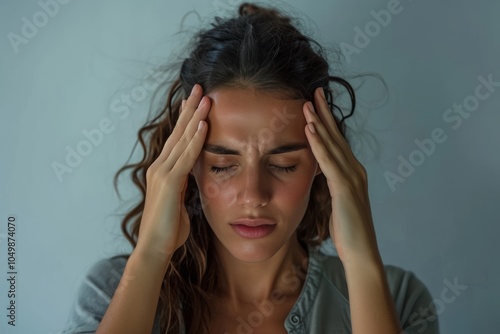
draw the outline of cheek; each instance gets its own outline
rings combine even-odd
[[[279,195],[277,191],[277,198],[284,206],[288,207],[289,211],[295,214],[302,212],[307,206],[309,202],[311,188],[315,177],[316,177],[316,168],[317,166],[312,159],[303,164],[304,169],[291,178],[290,182],[283,183],[279,190]]]
[[[194,174],[200,193],[200,200],[204,211],[207,218],[212,217],[215,213],[215,215],[223,213],[232,203],[235,200],[236,196],[235,188],[230,186],[229,182],[222,182],[218,177],[214,177],[209,171],[197,169],[194,170]]]
[[[312,180],[306,176],[301,176],[303,177],[298,177],[293,181],[285,184],[276,191],[277,199],[285,206],[289,207],[291,211],[302,210],[303,206],[308,204],[309,198],[310,189],[312,184]]]

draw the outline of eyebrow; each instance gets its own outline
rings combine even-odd
[[[290,143],[277,147],[265,152],[265,155],[269,155],[285,153],[299,150],[308,148],[309,145],[305,143]],[[239,151],[228,148],[218,145],[208,144],[203,145],[203,150],[212,153],[222,155],[242,155]]]

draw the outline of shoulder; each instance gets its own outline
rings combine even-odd
[[[324,280],[331,284],[336,286],[341,292],[347,296],[347,284],[343,265],[339,257],[335,255],[322,253],[321,251],[317,250],[312,255],[313,264],[321,275]],[[419,280],[413,272],[394,265],[385,264],[384,269],[389,287],[393,296],[398,296],[405,294],[409,291],[416,292],[420,292],[426,289],[425,285]]]
[[[64,331],[61,333],[90,333],[95,332],[106,311],[123,274],[129,255],[117,255],[109,258],[102,259],[93,264],[86,273],[81,282],[69,313]]]
[[[92,283],[96,284],[101,287],[116,288],[123,274],[129,255],[118,255],[100,260],[93,264],[89,269],[85,277],[85,280],[91,280]]]
[[[84,277],[79,290],[79,298],[84,297],[89,298],[89,296],[99,297],[102,301],[109,302],[117,287],[123,274],[129,255],[117,255],[115,256],[99,260],[91,266]]]
[[[111,296],[118,285],[124,271],[129,255],[118,255],[102,259],[93,264],[88,270],[83,279],[80,289],[91,290],[95,290],[96,292],[105,293]]]
[[[425,285],[413,272],[394,265],[385,264],[384,267],[388,285],[401,323],[406,333],[438,333],[438,322],[432,297],[428,289]],[[341,294],[345,302],[349,303],[349,297],[347,283],[343,266],[338,256],[335,255],[322,253],[319,249],[311,254],[311,265],[321,278],[320,285]]]

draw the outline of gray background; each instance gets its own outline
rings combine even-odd
[[[175,51],[177,55],[187,34],[175,34],[180,30],[195,30],[216,14],[225,16],[239,1],[122,1],[67,1],[51,16],[39,13],[44,10],[37,1],[1,1],[0,6],[0,91],[1,129],[0,217],[1,249],[0,278],[1,311],[0,333],[57,333],[62,329],[69,307],[84,274],[96,260],[130,250],[119,230],[120,215],[134,202],[137,193],[125,177],[120,187],[125,201],[120,203],[112,187],[112,175],[126,162],[136,138],[136,132],[145,119],[151,94],[138,96],[149,68],[168,61]],[[493,1],[401,1],[388,24],[379,26],[371,12],[386,9],[394,1],[315,1],[295,0],[281,5],[302,17],[306,32],[328,47],[342,44],[356,46],[356,29],[372,29],[369,43],[343,59],[342,76],[374,71],[383,77],[389,87],[386,96],[381,82],[369,77],[358,91],[359,109],[350,123],[355,152],[368,170],[371,202],[380,248],[384,261],[413,271],[427,285],[439,305],[441,333],[493,333],[500,325],[499,251],[500,145],[500,87],[492,88],[493,92],[480,88],[481,94],[491,94],[479,102],[457,128],[443,118],[454,104],[473,103],[479,76],[500,82],[500,27],[498,21],[500,3]],[[6,220],[13,214],[17,220],[17,325],[14,329],[6,324]],[[107,117],[113,126],[72,171],[58,179],[52,167],[53,162],[65,163],[67,145],[74,149],[86,138],[82,131],[95,129]],[[383,173],[396,172],[401,159],[418,158],[416,140],[428,139],[435,128],[441,128],[447,139],[434,148],[404,181],[391,189]],[[37,33],[24,31],[29,37],[16,48],[9,40],[10,33],[23,37],[23,19],[40,24]],[[467,286],[450,302],[446,281]],[[120,96],[136,92],[134,104],[127,109]]]

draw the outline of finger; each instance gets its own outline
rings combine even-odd
[[[176,178],[180,180],[180,176],[187,176],[192,169],[195,163],[199,156],[205,141],[208,126],[204,120],[200,124],[198,124],[192,137],[187,146],[176,161],[171,171]]]
[[[319,135],[317,130],[315,129],[316,132],[312,132],[309,128],[309,123],[305,128],[306,135],[311,147],[313,154],[318,162],[322,172],[326,179],[332,197],[335,197],[334,193],[337,194],[347,194],[347,192],[352,193],[353,189],[357,190],[358,183],[356,180],[356,172],[347,164],[345,159],[340,159],[336,156],[331,154],[329,149],[327,149]]]
[[[311,102],[309,101],[304,104],[303,111],[307,122],[313,124],[316,131],[313,133],[308,129],[309,134],[308,138],[311,137],[315,140],[311,144],[311,149],[313,146],[321,146],[321,148],[316,150],[320,156],[315,155],[317,159],[321,159],[324,163],[320,166],[324,174],[325,172],[326,164],[328,160],[334,160],[336,165],[338,165],[342,170],[346,170],[347,166],[347,163],[345,155],[340,147],[334,141],[321,121],[316,113],[312,111],[314,108]]]
[[[203,92],[199,84],[195,84],[187,100],[182,100],[185,101],[181,107],[183,112],[180,113],[179,118],[172,132],[165,143],[163,148],[160,154],[157,159],[160,163],[161,162],[165,161],[170,154],[173,148],[179,141],[181,137],[184,133],[187,126],[192,118],[195,111],[201,101]]]
[[[207,116],[211,106],[210,98],[208,96],[204,96],[201,101],[192,118],[189,122],[183,134],[177,143],[176,143],[171,152],[164,162],[160,168],[167,172],[171,170],[185,151],[196,134],[197,133],[199,124],[201,120],[205,120]],[[185,167],[190,171],[194,163],[194,160],[193,163]],[[186,104],[186,111],[187,113],[189,108]]]
[[[313,105],[309,102],[304,103],[304,112],[306,116],[306,120],[310,123],[314,124],[315,129],[314,133],[308,129],[305,131],[314,154],[320,165],[322,172],[329,181],[340,180],[339,177],[345,181],[337,185],[339,189],[349,185],[349,189],[358,189],[362,186],[366,188],[367,177],[364,168],[355,157],[348,145],[347,150],[342,150],[338,144],[330,137],[328,132],[317,115],[307,108]]]
[[[356,171],[361,178],[366,179],[366,175],[364,168],[354,154],[350,146],[340,131],[337,125],[324,94],[323,88],[319,87],[315,92],[315,98],[316,104],[319,108],[316,108],[318,115],[334,142],[339,146],[347,160],[350,169]]]
[[[337,125],[331,110],[325,97],[323,87],[318,87],[315,91],[314,96],[316,111],[319,117],[326,128],[331,137],[335,140],[343,150],[350,149],[348,143],[346,142]]]
[[[309,127],[309,125],[313,123],[309,123],[305,127],[306,136],[310,144],[311,149],[315,157],[318,162],[322,172],[327,179],[328,180],[339,180],[339,176],[343,173],[343,168],[340,166],[342,165],[338,158],[339,157],[332,156],[330,152],[325,146],[323,142],[318,133],[317,125],[315,124],[313,125],[315,128],[313,133]]]

